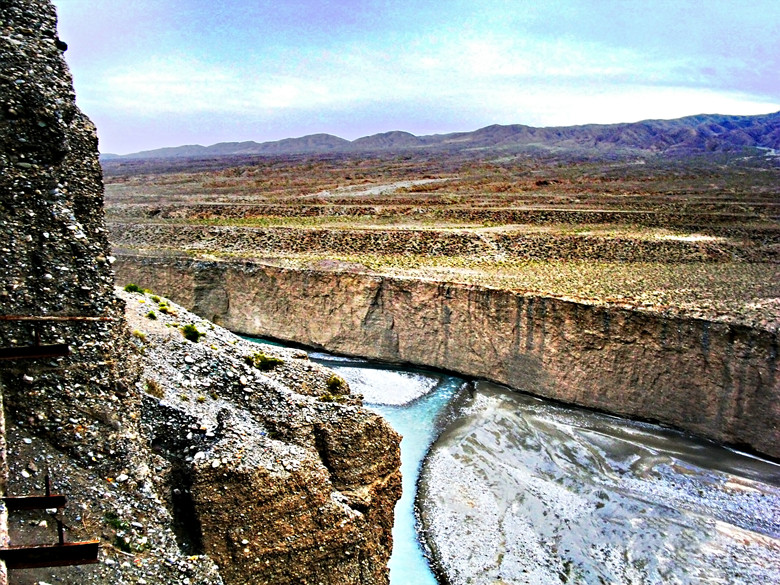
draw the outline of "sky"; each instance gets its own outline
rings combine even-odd
[[[492,124],[563,125],[628,122],[709,113],[749,115],[780,111],[780,1],[774,0],[385,0],[54,0],[59,16],[59,36],[70,46],[65,55],[73,75],[78,104],[97,124],[101,152],[122,154],[167,146],[251,140],[262,142],[323,132],[349,139],[399,129],[419,135],[473,130]]]

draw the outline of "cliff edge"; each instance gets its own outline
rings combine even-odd
[[[370,584],[387,582],[393,507],[400,493],[399,438],[382,419],[364,410],[342,382],[306,359],[305,354],[262,348],[195,317],[170,302],[161,305],[145,293],[116,294],[103,216],[103,187],[94,126],[76,107],[70,75],[61,53],[67,46],[57,38],[55,11],[49,0],[9,0],[0,4],[0,310],[0,388],[6,424],[7,456],[0,461],[2,495],[42,495],[49,480],[54,491],[70,497],[56,517],[67,527],[66,540],[101,539],[97,564],[12,571],[12,582],[21,584],[58,579],[76,583],[309,583]],[[55,521],[42,511],[18,512],[0,509],[2,545],[56,543]],[[192,342],[192,328],[207,335]]]

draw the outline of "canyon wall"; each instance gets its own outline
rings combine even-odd
[[[119,282],[133,282],[170,296],[198,314],[233,330],[288,340],[341,353],[440,368],[501,383],[537,395],[631,417],[659,421],[718,441],[745,446],[772,457],[780,457],[780,381],[777,375],[778,333],[744,326],[529,295],[501,290],[344,271],[286,269],[245,261],[205,261],[182,257],[148,257],[120,255],[116,265]]]

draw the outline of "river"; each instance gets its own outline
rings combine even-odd
[[[335,370],[350,383],[353,392],[363,394],[366,406],[382,414],[404,436],[401,446],[404,493],[396,508],[393,554],[390,563],[391,585],[437,585],[419,537],[423,531],[436,563],[451,584],[664,583],[780,583],[780,465],[658,426],[550,403],[486,382],[471,383],[450,375],[311,352],[310,358]]]

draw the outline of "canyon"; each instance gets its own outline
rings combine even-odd
[[[0,549],[51,540],[54,521],[68,526],[67,539],[97,539],[96,563],[56,569],[35,568],[10,574],[21,585],[58,578],[81,583],[308,583],[386,585],[394,506],[401,494],[399,435],[338,377],[299,350],[254,344],[232,332],[271,337],[343,354],[446,370],[558,401],[665,425],[772,458],[780,458],[780,384],[777,372],[780,319],[780,226],[777,158],[766,154],[777,142],[777,114],[760,117],[699,116],[684,120],[570,130],[496,126],[443,139],[444,148],[420,148],[419,138],[396,132],[361,141],[361,149],[331,147],[327,135],[265,147],[190,149],[159,158],[99,158],[95,128],[77,107],[52,4],[47,0],[10,0],[2,5],[0,152],[1,263],[0,269],[0,395],[4,427],[0,435],[0,490],[4,496],[46,492],[51,483],[72,499],[51,521],[0,506]],[[542,150],[533,145],[545,135],[551,142]],[[25,361],[18,352],[45,354]]]
[[[260,262],[197,259],[171,256],[120,255],[115,266],[119,281],[135,282],[164,292],[198,314],[228,328],[248,334],[275,337],[342,354],[363,356],[391,362],[429,366],[505,384],[540,396],[626,416],[662,422],[720,442],[740,445],[773,457],[780,456],[780,420],[777,331],[713,320],[675,316],[656,312],[476,286],[366,273],[356,269],[306,270],[283,268]]]

